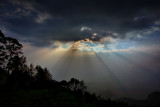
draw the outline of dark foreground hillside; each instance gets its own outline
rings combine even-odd
[[[105,106],[110,107],[128,107],[127,105],[122,103],[118,103],[108,100],[103,100],[99,99],[94,95],[92,95],[88,93],[83,94],[71,91],[58,88],[56,90],[56,88],[54,89],[38,89],[34,90],[32,89],[28,90],[20,89],[14,89],[11,91],[5,91],[0,93],[0,107],[5,107],[3,106],[10,107],[14,107],[12,106],[19,107],[57,107],[101,107]]]

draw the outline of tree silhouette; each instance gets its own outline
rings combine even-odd
[[[52,79],[52,76],[49,72],[47,68],[42,68],[41,66],[37,65],[35,68],[36,73],[34,77],[35,77],[35,81],[36,85],[35,83],[36,88],[46,88],[51,86],[51,83],[50,83]]]
[[[18,69],[13,67],[16,67],[14,66],[13,66],[16,60],[21,59],[19,58],[23,58],[21,60],[25,59],[21,56],[23,56],[22,47],[22,46],[17,40],[10,37],[6,37],[5,40],[6,41],[5,44],[8,54],[8,65],[7,63],[8,75],[10,70],[11,73],[13,69]]]
[[[7,66],[7,57],[8,59],[7,51],[5,47],[5,37],[1,31],[0,29],[0,86],[3,85],[5,85],[7,82],[7,77],[8,79],[7,72],[7,68],[6,70]]]
[[[36,69],[37,73],[36,73],[35,77],[37,81],[45,81],[52,80],[52,76],[49,72],[47,68],[44,68],[44,70],[41,66],[37,65],[35,69]]]
[[[68,89],[69,87],[69,83],[65,80],[61,80],[63,81],[59,82],[61,86]]]
[[[71,78],[70,82],[69,80],[69,85],[70,89],[74,91],[78,91],[78,90],[84,93],[86,91],[86,87],[84,81],[80,81],[74,78]]]
[[[23,46],[15,39],[10,37],[5,37],[1,31],[0,32],[0,63],[0,76],[4,79],[0,81],[7,81],[8,84],[19,86],[21,85],[25,85],[25,82],[26,84],[28,80],[30,75],[29,74],[29,68],[26,63],[26,57],[23,56],[23,54],[22,50]]]
[[[5,64],[8,57],[7,56],[7,51],[5,47],[5,38],[2,32],[0,30],[0,68],[2,73],[2,68],[4,72],[6,69],[6,64]]]
[[[20,58],[22,62],[23,58],[24,59],[22,50],[23,46],[15,39],[10,37],[5,37],[1,31],[0,32],[0,50],[1,48],[0,57],[0,63],[2,66],[1,65],[1,69],[3,65],[3,70],[7,70],[8,75],[10,72],[11,74],[13,70],[17,69],[17,66],[15,64],[15,61],[18,61]],[[16,62],[17,65],[19,63],[17,62]],[[18,68],[20,66],[19,64]]]
[[[18,84],[15,85],[22,86],[24,86],[22,87],[26,86],[31,79],[31,74],[30,76],[29,68],[26,64],[26,58],[23,56],[20,57],[16,56],[11,59],[12,63],[10,65],[12,68],[12,73],[10,75],[12,83],[13,82]]]

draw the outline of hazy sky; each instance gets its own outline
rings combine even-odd
[[[22,43],[24,47],[23,51],[29,63],[38,64],[49,69],[53,76],[53,78],[59,81],[64,79],[67,80],[74,77],[80,80],[84,80],[90,91],[115,98],[120,97],[145,98],[147,94],[153,91],[160,90],[160,5],[159,0],[0,0],[0,28],[5,35],[13,37],[17,39]]]

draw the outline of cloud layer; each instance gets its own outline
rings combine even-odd
[[[22,0],[10,0],[6,1],[4,0],[0,5],[1,8],[0,13],[0,20],[1,24],[0,28],[5,27],[9,31],[15,33],[21,37],[22,39],[40,46],[47,45],[55,41],[75,41],[83,39],[88,38],[94,41],[100,41],[102,38],[107,37],[118,38],[122,39],[127,38],[141,38],[149,34],[145,33],[150,31],[150,34],[159,31],[159,27],[160,23],[158,23],[160,18],[160,8],[158,0],[123,0],[119,1],[115,0],[59,0]],[[156,28],[156,30],[152,28]]]

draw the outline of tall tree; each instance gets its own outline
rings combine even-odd
[[[27,78],[30,76],[28,75],[29,76],[25,75],[28,74],[29,68],[26,63],[26,57],[23,56],[23,54],[22,50],[23,46],[15,39],[10,37],[5,37],[1,31],[0,32],[0,72],[1,70],[0,74],[3,74],[3,78],[4,77],[4,73],[6,73],[7,77],[7,81],[10,81],[7,83],[15,83],[19,85],[19,84],[23,84],[22,81],[26,81],[28,80],[23,78]]]
[[[6,84],[7,82],[7,71],[6,73],[7,69],[6,70],[7,67],[7,61],[8,57],[6,48],[4,42],[5,44],[5,37],[1,31],[0,32],[0,86]]]
[[[8,72],[8,74],[10,70],[12,73],[13,69],[17,69],[13,67],[17,67],[15,66],[13,66],[15,62],[15,61],[19,59],[20,60],[21,58],[21,62],[23,60],[24,61],[23,53],[22,50],[23,46],[15,39],[10,37],[6,37],[5,40],[6,40],[5,44],[8,54],[8,62],[7,66]],[[23,64],[21,63],[16,63],[18,64]],[[22,65],[18,65],[20,66]]]
[[[0,64],[2,69],[3,67],[3,70],[7,70],[9,75],[9,72],[11,72],[16,69],[24,63],[25,64],[24,60],[25,60],[24,56],[23,55],[22,49],[23,47],[16,39],[9,37],[5,37],[3,33],[0,30],[0,51],[1,49],[0,54]],[[21,61],[23,60],[23,61],[21,64],[20,61]],[[18,66],[14,64],[19,64]],[[20,60],[17,62],[15,61]]]

